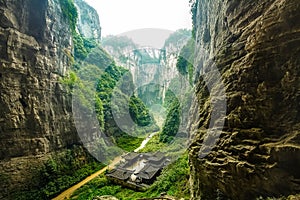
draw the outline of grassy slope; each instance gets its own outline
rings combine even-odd
[[[189,199],[190,196],[188,184],[189,175],[188,158],[187,152],[185,152],[174,162],[164,169],[161,175],[157,180],[147,191],[143,192],[137,192],[130,189],[121,187],[110,182],[106,179],[105,175],[101,175],[101,176],[95,179],[74,193],[72,199],[83,200],[92,200],[94,196],[111,195],[115,196],[118,198],[124,200],[131,200],[139,198],[152,197],[156,197],[160,195],[160,193],[165,192],[170,195],[180,198]],[[179,149],[183,149],[181,145],[184,141],[177,141],[172,145],[167,144],[159,142],[159,135],[155,135],[147,144],[145,148],[141,152],[148,152],[162,150],[172,157],[176,154],[178,155]]]

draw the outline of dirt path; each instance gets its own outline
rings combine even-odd
[[[121,161],[122,157],[121,156],[117,156],[112,162],[112,163],[107,166],[103,168],[99,171],[89,176],[82,181],[66,190],[56,197],[51,200],[62,200],[69,199],[72,194],[78,189],[101,174],[105,172],[107,169],[111,169],[112,168]],[[148,137],[144,139],[140,146],[138,148],[134,150],[134,152],[138,152],[140,150],[145,147],[145,146],[154,135],[158,133],[159,132],[153,132],[155,133],[151,133]]]

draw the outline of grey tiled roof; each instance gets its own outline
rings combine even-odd
[[[162,160],[166,158],[167,157],[163,154],[165,153],[162,153],[158,151],[159,152],[156,152],[150,156],[149,156],[148,160],[150,161],[154,161],[157,162]]]
[[[132,160],[138,157],[139,156],[141,155],[139,154],[134,152],[130,152],[132,153],[129,153],[123,156],[124,159],[127,160]]]
[[[111,177],[117,178],[121,180],[125,180],[129,178],[133,172],[128,170],[116,168],[117,169],[114,169],[107,173],[106,176]]]
[[[125,181],[127,182],[132,180],[130,178],[133,173],[139,178],[143,179],[150,180],[157,176],[162,169],[169,163],[168,157],[165,156],[164,153],[159,152],[151,153],[138,153],[132,152],[123,156],[123,157],[126,161],[124,163],[120,164],[120,166],[106,174],[108,177],[112,177],[121,180]],[[127,167],[132,165],[132,161],[134,162],[138,162],[137,159],[141,157],[141,161],[145,162],[145,166],[137,173],[134,173],[134,170],[130,171]],[[142,184],[142,181],[141,183],[138,184]]]
[[[158,173],[161,168],[157,168],[151,165],[146,165],[140,172],[135,175],[138,177],[140,177],[146,179],[151,179]]]

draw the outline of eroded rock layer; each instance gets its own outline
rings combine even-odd
[[[198,103],[194,103],[191,130],[192,143],[190,149],[192,199],[214,199],[223,195],[233,199],[254,199],[260,196],[276,196],[292,194],[300,192],[300,97],[300,1],[296,0],[253,1],[243,0],[197,0],[197,14],[195,20],[195,30],[197,49],[205,48],[206,53],[196,52],[196,63],[202,73],[197,85],[197,95]],[[227,108],[224,127],[220,123],[214,122],[218,127],[214,126],[215,130],[221,129],[222,131],[219,139],[208,155],[202,158],[201,149],[209,149],[214,142],[203,142],[208,135],[208,130],[213,109],[210,101],[212,98],[208,93],[205,80],[214,80],[216,73],[211,66],[214,62],[222,78],[222,84],[225,88]],[[215,91],[222,88],[219,83],[213,85],[214,94],[221,94]]]
[[[1,16],[0,25],[0,127],[0,172],[3,179],[0,184],[1,189],[0,198],[6,193],[26,185],[29,189],[32,185],[31,176],[38,166],[39,163],[46,159],[48,154],[79,142],[76,133],[72,120],[71,107],[71,97],[60,83],[60,78],[64,77],[70,65],[69,60],[72,50],[72,40],[67,19],[64,18],[58,0],[12,0],[6,1],[0,0],[0,12]]]

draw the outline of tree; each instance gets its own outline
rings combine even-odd
[[[170,105],[165,123],[163,127],[163,129],[160,135],[160,142],[166,143],[170,143],[173,140],[177,133],[179,129],[180,121],[180,117],[181,107],[179,102],[178,99],[175,99],[171,105]]]

